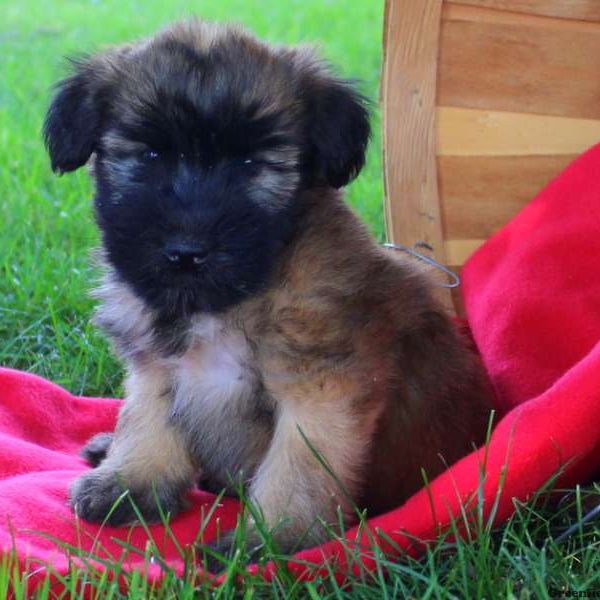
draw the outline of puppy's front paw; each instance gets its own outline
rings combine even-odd
[[[70,503],[77,514],[85,520],[93,522],[106,522],[111,525],[120,525],[134,521],[136,516],[128,494],[123,496],[127,490],[127,486],[118,477],[117,473],[100,469],[88,472],[74,482],[70,491]]]
[[[130,524],[136,521],[139,513],[146,522],[160,522],[162,515],[175,514],[183,508],[182,490],[178,487],[163,485],[150,485],[147,489],[129,488],[126,482],[120,477],[118,472],[100,468],[90,471],[75,481],[71,488],[70,495],[70,503],[77,514],[85,520],[93,522],[105,522],[112,526]]]

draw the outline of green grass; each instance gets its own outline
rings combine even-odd
[[[201,574],[202,556],[182,549],[181,557],[185,565],[184,576],[179,576],[162,560],[155,545],[150,542],[143,552],[123,542],[123,549],[138,553],[147,563],[161,566],[162,580],[151,584],[140,572],[128,572],[123,568],[124,554],[100,569],[103,559],[97,554],[83,553],[75,547],[62,546],[74,558],[71,570],[66,576],[49,571],[54,578],[52,589],[59,583],[63,594],[52,594],[48,576],[35,591],[36,598],[146,598],[278,598],[289,600],[304,598],[373,598],[481,598],[540,599],[600,592],[600,532],[597,525],[582,523],[582,516],[600,501],[600,485],[583,490],[577,488],[565,496],[565,491],[542,491],[526,504],[515,502],[515,514],[502,528],[496,528],[482,516],[484,505],[478,503],[458,518],[436,542],[426,547],[421,558],[416,559],[401,552],[394,559],[375,550],[376,569],[370,571],[362,568],[357,549],[346,546],[345,554],[348,564],[356,569],[346,581],[336,579],[333,565],[310,581],[298,582],[286,566],[287,557],[279,554],[269,531],[265,530],[260,563],[273,559],[280,567],[270,583],[246,571],[247,551],[244,535],[241,529],[235,555],[224,562],[224,582],[217,588],[208,584]],[[4,590],[11,590],[17,600],[31,597],[32,587],[26,575],[20,572],[12,555],[0,556],[0,598],[6,597]],[[456,535],[458,529],[465,532],[463,538]],[[170,531],[168,520],[165,516],[165,530]]]
[[[307,42],[321,44],[324,55],[337,65],[344,75],[361,79],[361,88],[373,101],[377,98],[381,51],[382,1],[360,0],[350,3],[315,0],[253,1],[246,0],[145,2],[112,0],[51,2],[36,0],[0,0],[0,48],[2,59],[0,86],[0,207],[2,223],[0,237],[0,364],[36,372],[69,388],[72,392],[98,395],[119,393],[121,372],[98,333],[88,324],[92,303],[86,294],[94,277],[88,262],[89,249],[98,242],[91,211],[91,187],[85,170],[59,178],[51,174],[39,133],[53,84],[64,74],[66,65],[63,57],[148,35],[170,21],[192,14],[242,22],[268,40],[290,43]],[[378,114],[374,115],[374,135],[366,169],[350,190],[349,199],[380,238],[383,232],[381,159]]]
[[[210,18],[241,21],[267,40],[290,43],[315,42],[344,75],[361,79],[362,90],[374,101],[378,98],[383,0],[227,0],[143,2],[139,0],[44,0],[0,0],[0,364],[40,374],[81,395],[119,395],[122,372],[105,341],[88,322],[93,304],[87,293],[95,277],[88,260],[89,251],[98,242],[91,212],[91,186],[84,171],[58,179],[51,174],[39,135],[52,84],[64,74],[64,56],[147,35],[171,20],[195,13]],[[600,590],[599,527],[592,522],[576,528],[575,534],[558,544],[552,539],[569,524],[581,522],[587,499],[580,493],[557,509],[545,494],[536,502],[517,506],[516,514],[504,528],[492,528],[481,522],[472,531],[474,540],[451,542],[448,536],[429,548],[423,560],[378,558],[378,569],[373,575],[363,572],[352,579],[352,589],[341,589],[332,576],[310,584],[297,584],[284,572],[271,585],[246,575],[242,586],[234,583],[233,576],[242,572],[239,562],[230,564],[231,577],[216,597],[306,597],[417,598],[476,597],[545,598],[549,589]],[[378,111],[373,116],[374,135],[366,169],[349,190],[349,200],[381,240],[383,235],[381,157]],[[186,579],[168,573],[160,590],[151,590],[140,575],[129,576],[130,596],[138,598],[211,596],[210,589],[195,581],[193,564]],[[118,597],[119,591],[107,576],[75,569],[65,583],[67,590],[86,582],[103,597]],[[9,555],[0,560],[0,599],[11,585],[17,597],[27,597],[27,576],[19,573]],[[588,502],[599,503],[600,489],[587,490]],[[117,559],[111,569],[116,574],[120,567]]]

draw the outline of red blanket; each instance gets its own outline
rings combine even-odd
[[[507,470],[495,517],[499,522],[513,512],[513,497],[525,500],[562,468],[561,484],[570,484],[591,478],[600,466],[600,224],[600,145],[583,155],[471,258],[463,272],[464,299],[470,326],[496,390],[503,417],[496,426],[488,448],[483,489],[486,511],[491,511],[506,466]],[[42,563],[51,563],[58,574],[68,571],[68,559],[52,538],[117,558],[124,551],[117,539],[144,549],[148,536],[142,528],[116,529],[75,522],[66,501],[69,483],[87,467],[77,455],[81,445],[94,433],[113,428],[119,401],[76,397],[35,375],[0,369],[0,552],[15,548],[24,568],[33,571]],[[399,545],[408,549],[411,537],[430,540],[471,497],[481,483],[482,449],[459,461],[433,482],[429,491],[422,490],[398,509],[369,521]],[[173,529],[181,545],[192,542],[206,507],[212,504],[213,496],[195,491],[192,508],[173,522]],[[344,567],[344,554],[339,543],[333,542],[299,554],[302,559],[317,562],[333,557]],[[223,530],[235,523],[237,505],[232,501],[222,503],[206,531],[208,539],[214,532],[217,521]],[[160,526],[149,530],[155,541],[174,566],[179,564],[178,553]],[[130,552],[127,564],[142,567],[143,559]],[[362,540],[356,531],[350,531],[348,538]],[[299,573],[304,569],[297,562],[291,567]]]

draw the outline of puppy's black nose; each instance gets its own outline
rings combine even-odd
[[[210,251],[208,244],[199,242],[177,241],[171,241],[165,245],[163,253],[169,262],[174,266],[185,268],[191,268],[203,264],[206,260]]]

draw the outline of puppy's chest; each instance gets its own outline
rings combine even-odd
[[[274,408],[271,398],[266,394],[254,362],[253,352],[242,332],[224,326],[217,320],[207,319],[196,324],[188,351],[172,365],[174,395],[171,419],[188,440],[190,451],[200,465],[205,485],[209,482],[214,488],[219,490],[230,485],[233,477],[236,481],[238,473],[250,478],[264,455],[272,436]]]
[[[174,396],[173,414],[181,416],[185,415],[195,420],[209,418],[230,411],[236,406],[241,410],[245,407],[250,410],[260,381],[254,366],[251,348],[242,332],[213,317],[205,317],[194,322],[191,327],[188,348],[183,355],[170,361],[173,380]]]

